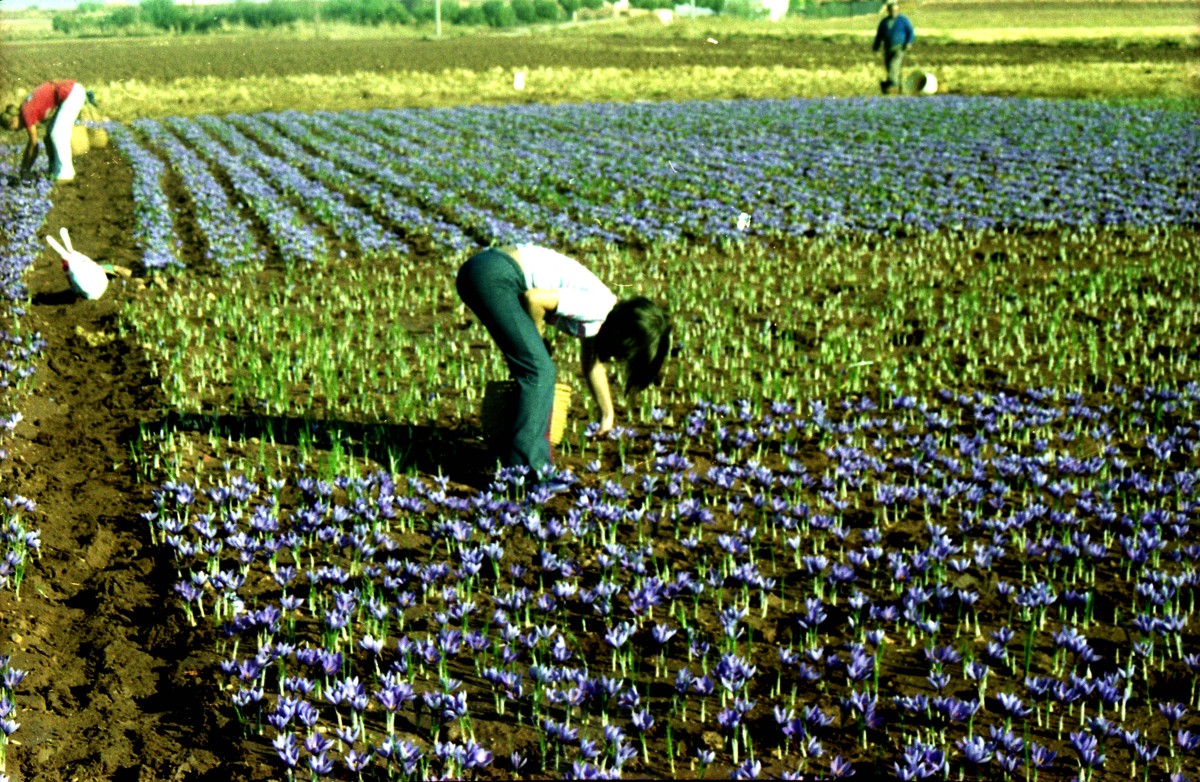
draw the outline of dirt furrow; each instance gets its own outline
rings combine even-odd
[[[0,594],[2,653],[12,655],[12,665],[29,673],[17,691],[19,730],[12,736],[6,769],[14,780],[205,779],[220,762],[212,740],[220,731],[213,709],[205,709],[199,671],[212,666],[192,657],[188,628],[171,607],[172,570],[151,547],[143,512],[150,509],[150,485],[139,482],[128,450],[141,424],[151,424],[161,414],[156,385],[138,348],[118,335],[120,301],[136,293],[137,281],[115,280],[99,302],[75,299],[55,254],[47,248],[27,277],[32,300],[30,321],[46,340],[32,396],[20,406],[25,417],[16,430],[2,475],[4,496],[23,495],[38,503],[32,524],[41,531],[41,556],[29,563],[19,600],[9,592]],[[68,226],[76,248],[99,261],[138,267],[131,239],[130,172],[112,149],[101,149],[78,158],[79,181],[54,188],[53,206],[43,234]]]

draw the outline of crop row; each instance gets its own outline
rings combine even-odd
[[[941,117],[922,125],[921,111],[976,113],[991,102],[946,102],[933,109],[914,103],[732,104],[251,115],[164,123],[195,146],[215,144],[295,194],[333,191],[420,250],[405,258],[288,265],[281,285],[264,289],[241,275],[195,276],[188,288],[159,294],[134,316],[176,409],[263,417],[258,444],[226,444],[243,458],[204,480],[187,477],[186,431],[166,432],[167,481],[147,522],[179,566],[181,606],[216,636],[227,690],[245,729],[268,740],[289,777],[473,775],[493,766],[514,774],[781,774],[929,776],[1178,772],[1196,753],[1194,632],[1197,416],[1194,233],[1183,210],[1194,196],[1179,159],[1146,156],[1139,143],[1154,133],[1134,110],[994,102],[993,109],[1026,131],[1077,110],[1053,140]],[[521,474],[500,472],[488,489],[463,495],[442,479],[357,471],[339,424],[457,426],[472,421],[481,382],[504,371],[481,329],[453,302],[452,266],[476,245],[524,238],[576,247],[613,284],[665,297],[678,322],[679,352],[669,381],[626,410],[630,425],[597,442],[577,420],[566,448],[587,465],[563,496],[526,489]],[[909,185],[859,171],[904,137],[935,150]],[[331,433],[334,452],[318,468],[309,428],[289,456],[270,428],[293,419]],[[818,116],[808,147],[773,148],[786,126],[806,122],[797,105]],[[1132,173],[1116,196],[1082,170]],[[313,209],[307,228],[356,248]],[[824,222],[808,220],[792,200],[802,185]],[[888,206],[940,198],[946,214]],[[916,113],[884,134],[878,121],[890,111]],[[1074,132],[1091,134],[1098,150],[1089,160]]]
[[[49,211],[50,182],[46,181],[31,187],[6,187],[0,191],[0,308],[5,326],[0,336],[0,471],[7,472],[8,453],[6,439],[23,418],[19,408],[22,396],[29,388],[45,343],[40,334],[30,328],[25,309],[29,295],[23,277],[38,256],[43,245],[39,234]],[[33,500],[19,495],[4,496],[0,517],[0,589],[9,589],[18,596],[30,559],[40,548],[40,531],[30,524],[37,506]],[[18,728],[15,694],[27,673],[23,670],[12,666],[9,655],[0,655],[0,775],[4,774],[8,742]],[[15,148],[0,148],[0,180],[17,175]]]
[[[1155,226],[1194,222],[1198,202],[1190,165],[1200,151],[1192,114],[1092,104],[950,98],[937,101],[757,101],[672,104],[492,107],[306,114],[284,113],[202,120],[173,119],[168,124],[210,162],[257,213],[286,259],[315,260],[325,252],[316,239],[287,238],[319,222],[373,254],[388,250],[383,224],[407,235],[431,235],[437,248],[459,250],[470,244],[544,238],[573,245],[595,240],[655,245],[864,232],[890,235],[947,228],[957,230],[1113,226]],[[440,233],[387,207],[389,199],[447,221],[460,230]]]
[[[641,433],[622,431],[619,463],[589,468],[564,495],[523,488],[521,474],[500,472],[488,490],[464,496],[446,491],[446,482],[384,474],[279,477],[253,469],[164,484],[147,522],[181,570],[176,589],[191,620],[214,628],[227,690],[246,730],[271,742],[288,776],[320,778],[364,771],[388,779],[473,775],[491,764],[514,773],[539,775],[703,774],[710,764],[736,776],[890,774],[900,779],[1076,772],[1178,773],[1198,757],[1195,633],[1200,388],[1118,391],[1095,402],[1041,388],[1017,394],[846,399],[842,404],[704,405]],[[527,725],[524,735],[497,727]]]
[[[1082,386],[1151,383],[1191,376],[1197,360],[1195,284],[1186,259],[1194,254],[1194,233],[1180,225],[1195,198],[1182,157],[1196,139],[1179,114],[1072,104],[978,102],[826,102],[483,108],[427,112],[287,113],[136,124],[151,147],[183,162],[188,144],[207,150],[213,165],[177,171],[195,203],[210,212],[205,235],[233,225],[239,241],[260,240],[255,252],[208,252],[223,264],[273,256],[292,259],[282,287],[249,286],[237,278],[199,278],[140,317],[164,377],[173,378],[188,410],[211,406],[227,394],[275,413],[302,413],[313,405],[351,420],[417,421],[425,412],[469,418],[482,380],[503,371],[477,326],[447,342],[443,314],[451,303],[453,263],[489,241],[543,241],[577,251],[618,288],[663,298],[678,317],[679,361],[689,366],[690,402],[716,395],[792,398],[815,390],[998,382]],[[872,199],[896,199],[901,178],[858,174],[917,136],[937,154],[907,159],[925,172],[906,186],[923,200],[956,198],[963,231],[917,231],[886,240],[864,228],[895,229],[871,210]],[[821,191],[804,208],[826,207],[830,232],[776,248],[771,242],[781,230],[817,233],[788,192],[802,186]],[[1025,211],[1002,214],[1022,193],[1018,175],[1037,177],[1057,217]],[[243,168],[270,193],[222,198],[218,183]],[[338,263],[294,265],[308,247],[339,246]],[[1038,229],[1048,223],[1130,220],[1117,228],[1079,227],[1061,234]],[[283,329],[301,344],[301,355],[278,351],[267,341]],[[1096,211],[1118,194],[1138,209]],[[1171,144],[1149,153],[1157,133],[1174,135]],[[358,315],[358,327],[339,331],[339,320]],[[293,249],[269,237],[294,232]],[[210,338],[235,331],[263,339]],[[978,228],[1008,221],[1022,230]],[[197,362],[187,357],[195,344],[206,346]],[[879,120],[898,111],[885,135]],[[248,368],[227,380],[229,366]],[[422,377],[424,394],[407,380]],[[978,127],[986,109],[994,123]]]

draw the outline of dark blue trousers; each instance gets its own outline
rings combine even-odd
[[[549,427],[553,410],[556,373],[555,365],[520,298],[526,287],[524,275],[519,265],[510,256],[489,248],[471,257],[458,271],[456,285],[459,296],[485,326],[504,356],[518,391],[509,444],[501,449],[500,460],[506,466],[526,465],[537,471],[547,468],[552,460],[549,438]]]

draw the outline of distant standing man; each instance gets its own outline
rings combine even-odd
[[[882,49],[886,78],[881,84],[882,93],[902,92],[900,76],[901,64],[905,53],[910,47],[914,39],[914,29],[908,18],[899,13],[897,0],[889,0],[886,5],[886,15],[879,24],[873,46],[873,51],[878,52]]]
[[[38,144],[38,125],[53,113],[46,139],[50,176],[58,182],[72,181],[75,175],[70,142],[73,125],[89,96],[82,85],[70,80],[44,83],[37,87],[19,107],[11,104],[4,111],[0,122],[10,131],[26,130],[28,137],[22,159],[20,172],[22,177],[29,175],[37,156]]]

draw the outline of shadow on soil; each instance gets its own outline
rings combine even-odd
[[[257,439],[303,449],[314,448],[325,451],[347,449],[346,443],[352,443],[346,456],[365,457],[392,473],[401,475],[413,471],[428,475],[441,475],[454,483],[482,490],[490,483],[496,467],[496,458],[472,431],[433,426],[400,424],[368,424],[334,420],[317,420],[250,413],[232,414],[184,414],[172,412],[155,424],[147,424],[146,429],[156,435],[170,431],[182,431],[215,435],[234,442]]]

